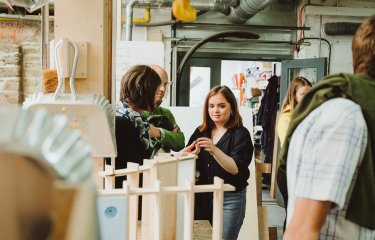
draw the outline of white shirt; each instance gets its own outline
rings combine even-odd
[[[321,230],[319,239],[346,239],[375,240],[375,231],[360,226],[345,219],[346,211],[355,182],[358,168],[362,161],[367,144],[367,127],[360,106],[349,100],[342,98],[335,98],[326,102],[310,113],[299,125],[296,129],[292,137],[289,147],[288,153],[287,176],[288,191],[289,197],[287,223],[289,224],[293,215],[295,202],[298,197],[321,201],[329,201],[333,203],[332,207]]]

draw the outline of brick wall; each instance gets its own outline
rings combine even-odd
[[[22,63],[22,84],[23,100],[29,95],[36,92],[39,92],[39,81],[41,77],[41,69],[40,48],[40,44],[33,42],[30,42],[21,44],[22,58],[23,56]]]
[[[13,104],[17,104],[21,102],[21,58],[20,45],[16,44],[0,42],[0,104],[10,103]]]
[[[22,103],[26,96],[35,92],[39,92],[39,84],[41,77],[40,41],[41,37],[40,32],[40,22],[12,21],[0,21],[0,104],[15,103]],[[51,22],[50,27],[50,39],[53,39],[53,25]]]

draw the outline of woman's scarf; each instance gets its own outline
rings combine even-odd
[[[130,121],[138,131],[140,140],[144,145],[146,150],[149,154],[149,156],[151,156],[153,152],[153,147],[152,142],[150,139],[149,134],[150,126],[145,116],[136,111],[133,110],[124,102],[119,101],[116,107],[116,116],[118,116],[129,119]]]

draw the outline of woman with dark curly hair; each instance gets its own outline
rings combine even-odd
[[[150,140],[149,133],[150,126],[146,118],[143,113],[145,111],[153,111],[155,104],[154,100],[158,88],[161,83],[160,77],[153,69],[146,65],[136,65],[129,69],[123,77],[121,81],[120,97],[120,101],[117,105],[116,112],[116,138],[118,157],[117,155],[115,169],[121,169],[126,168],[128,162],[134,162],[142,165],[144,159],[150,158],[153,152],[152,140]],[[116,188],[121,188],[124,177],[118,177],[116,180]]]

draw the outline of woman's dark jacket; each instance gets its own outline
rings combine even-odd
[[[238,175],[233,175],[222,168],[217,162],[212,155],[203,149],[201,149],[196,162],[196,184],[200,185],[205,184],[213,184],[213,176],[217,176],[224,180],[224,182],[232,185],[236,187],[236,191],[240,191],[248,185],[247,180],[250,174],[248,167],[251,161],[253,153],[253,147],[249,131],[244,126],[239,128],[228,129],[226,133],[221,138],[216,145],[219,149],[229,156],[233,158],[239,171]],[[211,129],[201,132],[197,128],[190,138],[188,145],[189,145],[195,140],[201,137],[211,138]]]

